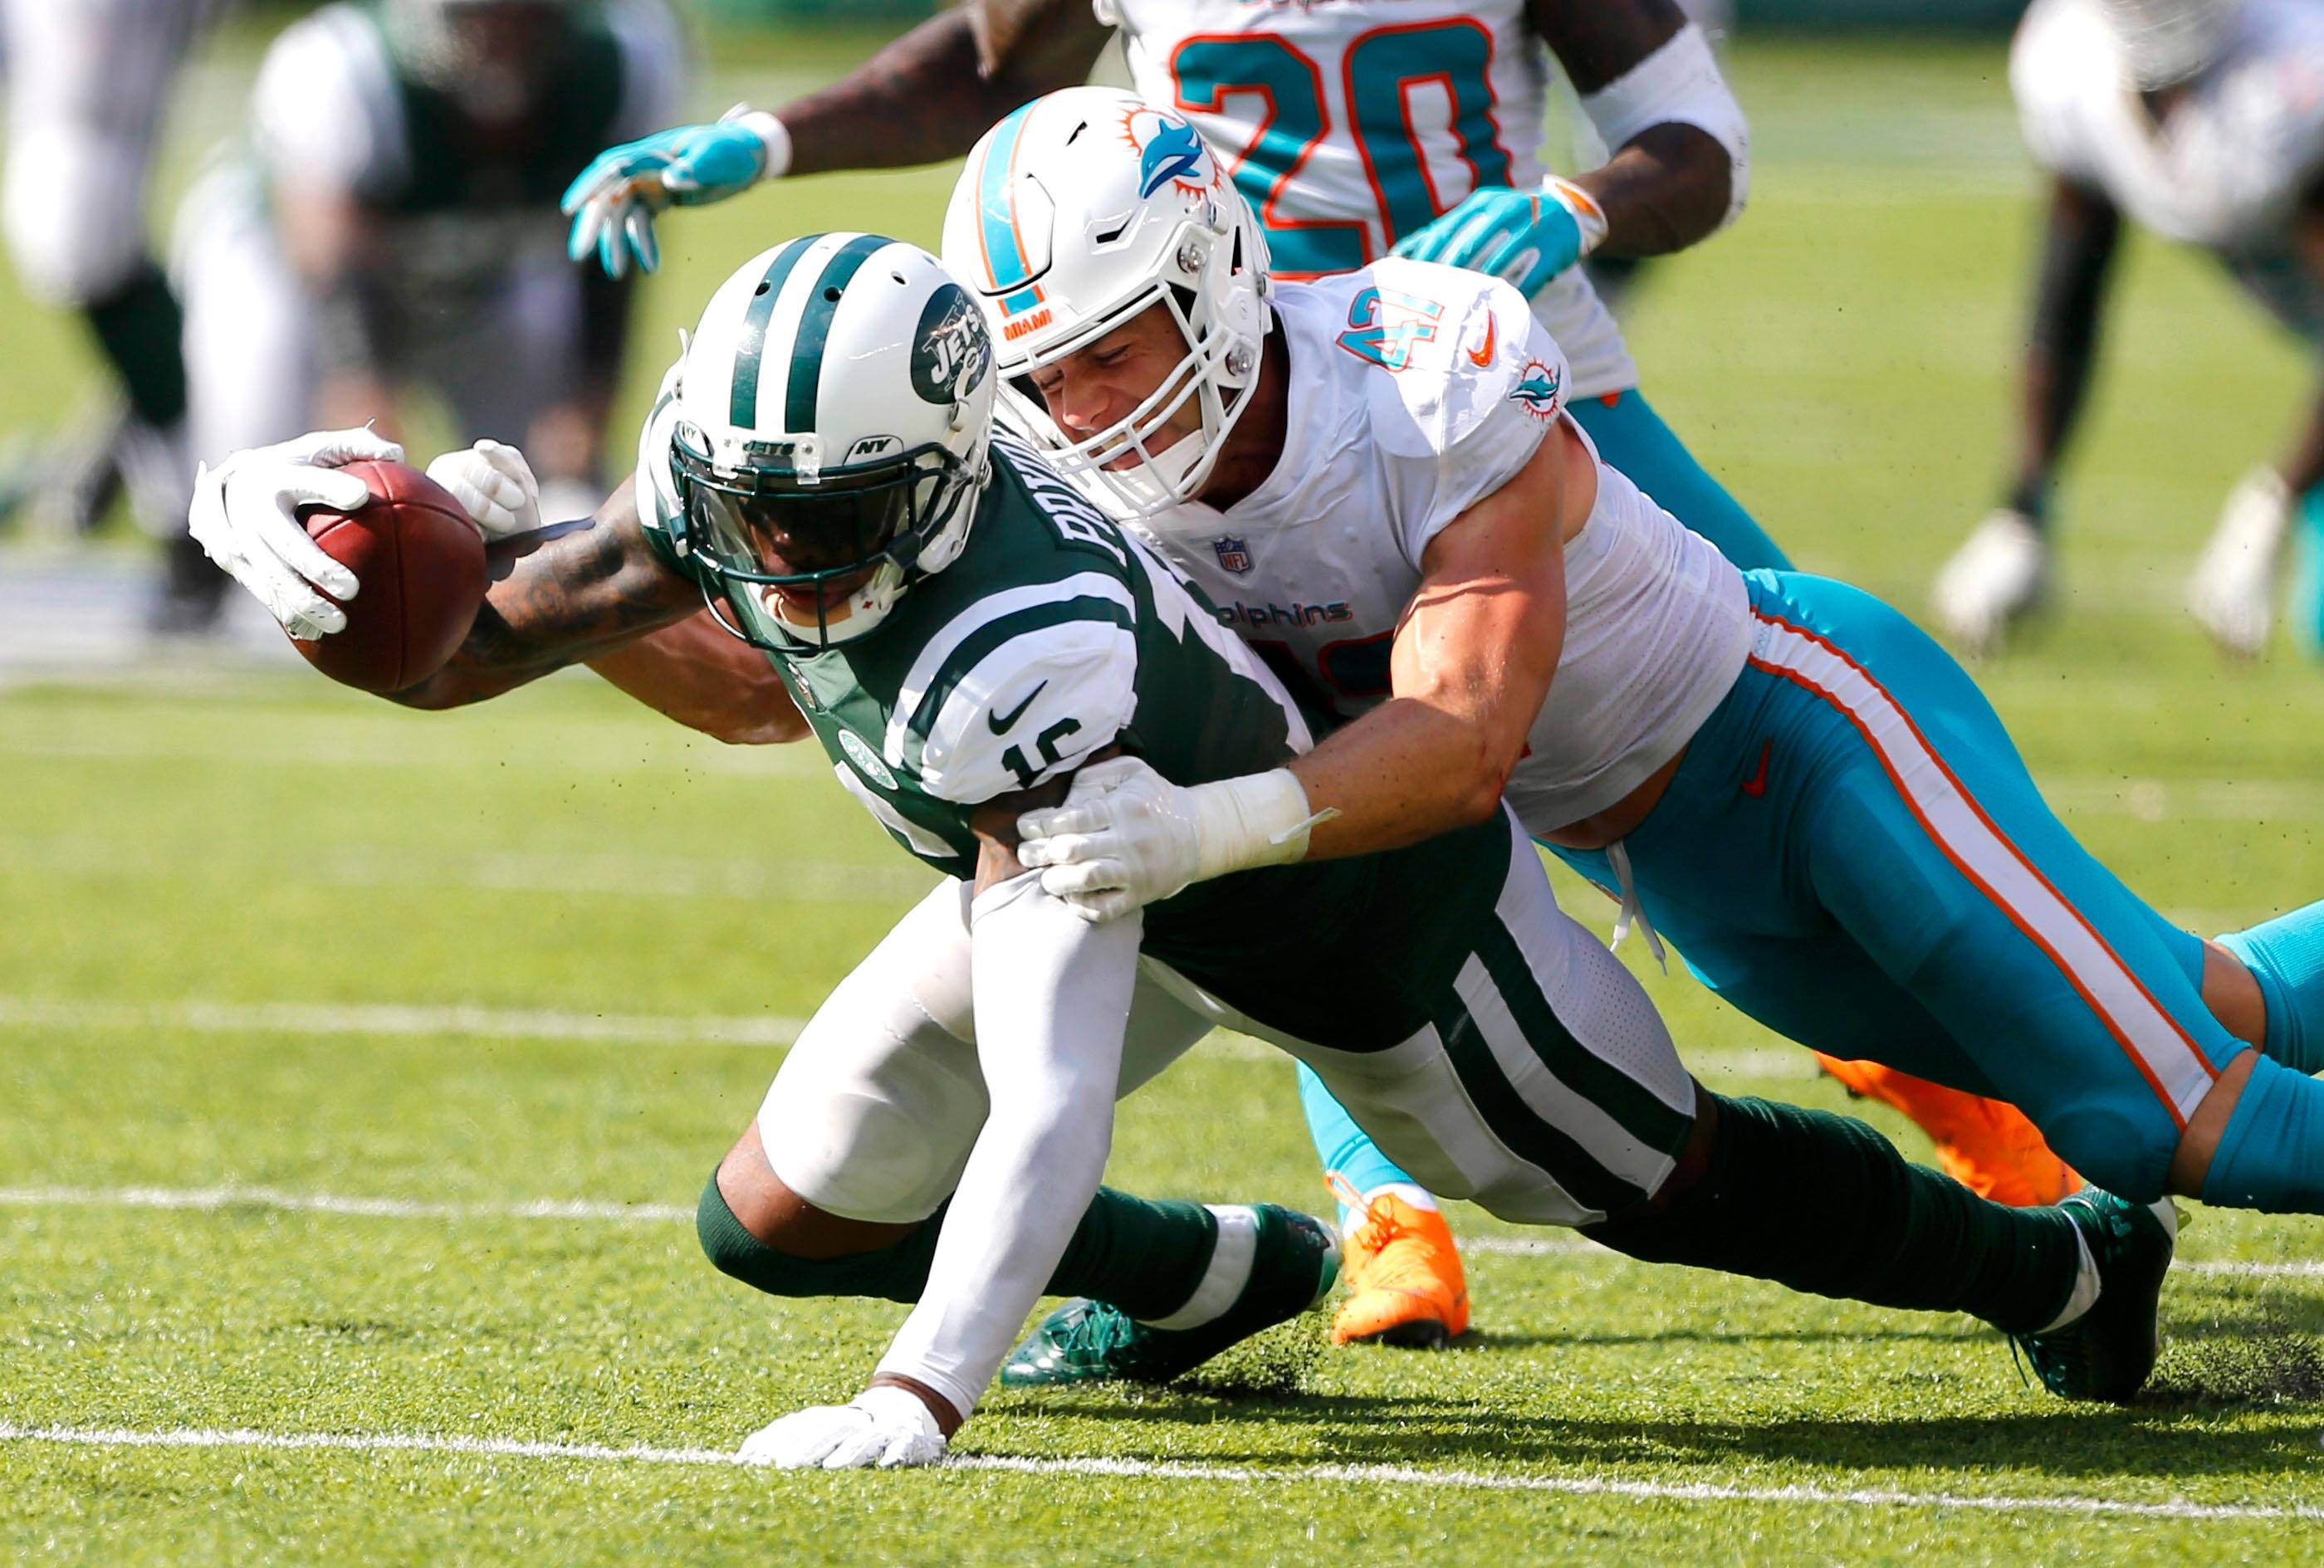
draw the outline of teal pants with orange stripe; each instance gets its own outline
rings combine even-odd
[[[1756,521],[1698,462],[1637,389],[1608,396],[1579,399],[1569,407],[1572,416],[1589,434],[1603,461],[1619,470],[1692,529],[1707,538],[1738,569],[1788,568],[1789,559]],[[1361,1131],[1312,1072],[1303,1068],[1299,1075],[1302,1102],[1319,1156],[1327,1172],[1342,1174],[1359,1192],[1412,1181]]]
[[[2201,940],[2165,921],[2079,844],[2044,803],[1997,716],[1953,659],[1893,609],[1849,586],[1800,573],[1747,573],[1755,619],[1754,653],[1732,691],[1693,738],[1665,795],[1624,844],[1643,912],[1708,986],[1777,1032],[1839,1058],[1868,1059],[2023,1109],[2061,1156],[2098,1184],[2138,1201],[2158,1198],[2186,1120],[2226,1064],[2249,1047],[2228,1035],[2200,1000]],[[1619,886],[1606,854],[1558,850],[1562,857],[1609,893]]]

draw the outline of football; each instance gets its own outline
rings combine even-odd
[[[363,478],[374,499],[354,514],[315,509],[301,513],[309,535],[328,555],[354,571],[361,588],[345,605],[349,624],[340,632],[293,644],[313,666],[342,683],[378,694],[403,690],[439,670],[458,648],[483,602],[487,586],[484,548],[480,534],[454,497],[421,472],[401,463],[361,460],[346,470]]]

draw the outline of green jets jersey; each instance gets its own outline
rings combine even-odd
[[[822,651],[770,656],[847,788],[904,848],[946,875],[973,880],[979,851],[970,821],[979,804],[1068,775],[1111,746],[1139,755],[1176,784],[1192,784],[1276,768],[1312,744],[1307,720],[1261,661],[1221,622],[1208,602],[1011,437],[995,435],[991,473],[962,555],[944,571],[913,582],[876,631]],[[1394,854],[1257,869],[1195,885],[1147,908],[1143,949],[1247,1014],[1300,1036],[1352,1050],[1385,1049],[1434,1021],[1414,1012],[1415,983],[1451,962],[1469,922],[1442,918],[1462,906],[1489,916],[1508,866],[1510,830],[1498,821]],[[640,489],[648,533],[683,570],[665,528],[677,502],[666,455],[674,402],[664,399],[641,442]]]

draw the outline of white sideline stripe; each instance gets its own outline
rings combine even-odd
[[[1102,1458],[1056,1459],[961,1453],[946,1461],[945,1469],[1044,1475],[1073,1475],[1258,1485],[1297,1482],[1408,1486],[1660,1500],[1979,1510],[2005,1514],[2054,1514],[2202,1520],[2324,1519],[2324,1508],[2290,1505],[2144,1502],[2080,1496],[1982,1496],[1884,1488],[1840,1489],[1812,1485],[1754,1487],[1623,1480],[1610,1477],[1507,1474],[1381,1464],[1321,1464],[1276,1468]],[[734,1452],[701,1447],[625,1446],[420,1434],[271,1433],[244,1429],[137,1429],[42,1426],[0,1422],[0,1440],[106,1448],[241,1449],[423,1453],[707,1467],[740,1466]]]
[[[0,1207],[97,1206],[210,1211],[246,1207],[374,1218],[566,1220],[667,1223],[695,1218],[694,1206],[552,1199],[490,1203],[444,1203],[396,1198],[294,1193],[271,1187],[225,1185],[187,1189],[139,1187],[119,1188],[0,1187]]]
[[[2096,931],[1985,815],[1882,686],[1839,649],[1763,612],[1756,614],[1752,663],[1794,681],[1827,701],[1857,727],[1877,753],[1896,788],[1937,847],[2010,918],[2026,938],[2043,949],[2183,1123],[2212,1087],[2215,1077],[2190,1039]]]
[[[195,1001],[155,1003],[66,1002],[0,995],[0,1028],[48,1028],[109,1030],[179,1029],[200,1032],[410,1036],[452,1034],[505,1039],[764,1046],[788,1045],[804,1026],[801,1020],[779,1016],[743,1017],[604,1014],[459,1005],[332,1004],[284,1003],[234,1004]]]
[[[578,1199],[544,1199],[492,1202],[437,1202],[392,1197],[293,1193],[272,1187],[224,1184],[197,1188],[30,1187],[0,1187],[0,1207],[101,1206],[205,1211],[247,1207],[359,1217],[406,1219],[553,1220],[666,1223],[694,1220],[693,1206]],[[1483,1235],[1462,1237],[1457,1244],[1463,1252],[1475,1255],[1543,1256],[1589,1254],[1609,1260],[1620,1255],[1575,1236],[1526,1237]],[[2173,1267],[2193,1273],[2268,1278],[2324,1277],[2324,1261],[2273,1262],[2233,1260],[2180,1261]]]

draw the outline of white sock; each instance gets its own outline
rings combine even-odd
[[[2100,1294],[2100,1282],[2096,1262],[2078,1225],[2075,1229],[2080,1258],[2077,1278],[2070,1297],[2059,1316],[2037,1332],[2046,1334],[2070,1325],[2087,1313],[2095,1304]]]
[[[1246,1206],[1206,1206],[1216,1220],[1218,1232],[1212,1258],[1193,1294],[1182,1307],[1165,1317],[1143,1320],[1150,1327],[1166,1330],[1187,1330],[1213,1321],[1231,1307],[1250,1281],[1255,1260],[1258,1222],[1256,1213]]]

